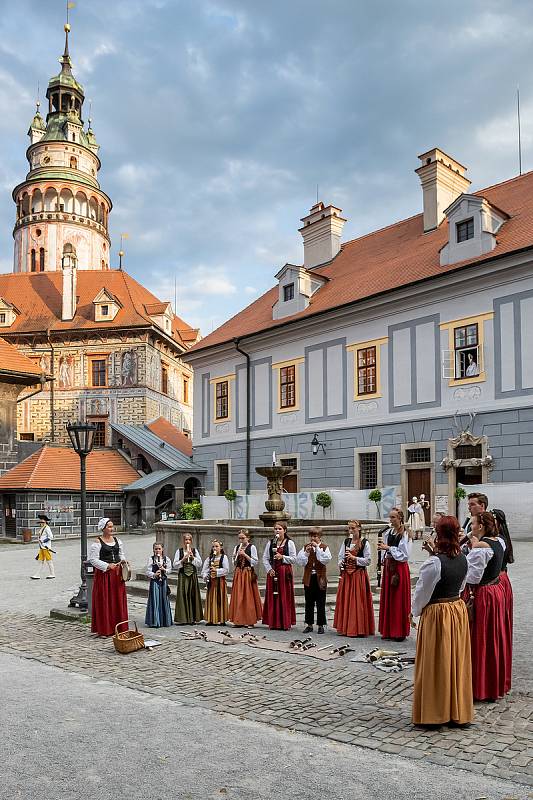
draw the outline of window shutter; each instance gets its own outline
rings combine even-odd
[[[441,359],[442,379],[454,379],[455,375],[454,368],[454,350],[442,350],[441,353]]]

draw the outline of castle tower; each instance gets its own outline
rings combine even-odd
[[[48,111],[45,122],[39,111],[39,103],[28,132],[31,144],[26,152],[30,168],[25,180],[14,189],[13,198],[18,209],[14,231],[14,272],[36,272],[61,270],[61,261],[66,245],[71,245],[77,255],[79,270],[96,270],[109,269],[110,257],[110,241],[108,231],[108,216],[112,206],[110,198],[100,189],[97,177],[101,164],[98,154],[99,146],[92,131],[90,118],[85,130],[82,113],[85,96],[83,88],[73,76],[69,48],[70,24],[65,24],[65,50],[60,60],[61,72],[50,80],[47,91]]]

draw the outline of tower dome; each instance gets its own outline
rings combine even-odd
[[[14,272],[35,272],[60,270],[65,245],[70,244],[76,249],[79,269],[109,269],[110,241],[108,231],[108,216],[112,206],[111,200],[100,188],[97,177],[101,164],[98,154],[99,147],[90,124],[86,130],[82,116],[85,96],[83,87],[73,75],[69,47],[70,24],[65,24],[65,48],[60,60],[61,68],[60,73],[50,79],[47,89],[48,111],[45,122],[39,111],[39,103],[28,132],[30,144],[26,153],[30,169],[24,181],[14,188],[13,197],[17,207],[17,216],[14,231]]]

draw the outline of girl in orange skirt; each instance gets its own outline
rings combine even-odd
[[[228,615],[228,604],[226,580],[226,576],[229,572],[229,561],[223,550],[222,543],[218,540],[213,540],[209,557],[203,562],[202,575],[207,587],[204,616],[207,625],[219,624],[225,625]]]
[[[239,542],[234,549],[233,556],[234,571],[230,604],[229,609],[229,618],[235,626],[253,627],[262,617],[262,605],[259,593],[255,568],[258,562],[258,556],[256,548],[250,541],[248,531],[240,530],[238,536]]]
[[[367,570],[371,560],[370,546],[367,540],[361,537],[361,523],[356,520],[349,520],[348,525],[348,536],[341,546],[338,558],[340,576],[336,600],[333,626],[338,634],[350,637],[375,635],[375,628],[373,602]]]
[[[409,535],[404,525],[403,511],[394,507],[389,514],[390,528],[383,538],[383,542],[378,545],[378,549],[384,552],[384,559],[379,614],[379,631],[383,639],[393,639],[397,641],[402,641],[410,634],[411,588],[408,562],[411,551],[411,544]]]
[[[416,649],[415,674],[412,717],[413,723],[418,725],[457,724],[469,724],[473,718],[473,704],[469,622],[466,606],[460,595],[465,585],[468,566],[466,557],[461,552],[459,542],[459,524],[456,518],[451,516],[442,516],[436,522],[436,537],[433,554],[421,566],[413,600],[413,616],[420,616]]]

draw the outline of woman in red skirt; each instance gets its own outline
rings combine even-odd
[[[404,524],[403,512],[399,509],[393,508],[390,513],[390,528],[384,535],[382,542],[378,545],[378,549],[384,552],[384,557],[379,614],[379,631],[383,639],[393,639],[397,641],[403,641],[410,633],[411,592],[410,573],[408,562],[411,551],[411,544],[409,536]]]
[[[512,586],[508,574],[508,564],[514,563],[514,555],[512,542],[508,528],[505,513],[499,509],[493,509],[493,513],[496,519],[496,523],[499,536],[505,542],[505,549],[500,577],[500,581],[505,598],[506,624],[505,631],[506,639],[505,643],[506,655],[505,664],[506,668],[505,683],[505,692],[510,691],[512,682],[512,661],[514,601]]]
[[[274,527],[274,538],[267,543],[263,555],[263,563],[267,573],[265,597],[263,612],[263,623],[268,625],[270,629],[289,630],[296,622],[294,594],[293,571],[292,566],[296,561],[297,554],[294,542],[287,535],[287,523],[282,521],[276,523]]]
[[[467,585],[463,596],[466,602],[473,606],[473,618],[471,624],[471,645],[473,692],[474,700],[486,700],[493,701],[504,696],[505,692],[506,675],[509,671],[508,665],[505,594],[500,579],[500,574],[504,558],[505,544],[498,536],[495,517],[491,512],[483,512],[472,516],[472,548],[467,557],[468,562]]]
[[[240,530],[238,536],[239,542],[234,549],[233,556],[234,571],[233,576],[231,597],[228,617],[236,627],[253,627],[262,617],[262,606],[259,593],[255,568],[258,562],[257,548],[252,544],[247,530]]]
[[[115,625],[128,621],[128,614],[125,583],[122,579],[120,566],[125,560],[122,542],[113,535],[114,527],[112,521],[107,518],[102,518],[98,524],[98,529],[101,533],[96,542],[92,544],[89,553],[88,560],[95,569],[92,596],[91,621],[91,631],[101,636],[112,636],[115,632]]]
[[[338,558],[340,575],[336,601],[333,626],[339,635],[351,637],[362,637],[375,634],[375,628],[373,602],[367,570],[371,560],[370,546],[367,540],[361,537],[361,523],[356,520],[349,520],[348,525],[348,536],[341,545]]]

